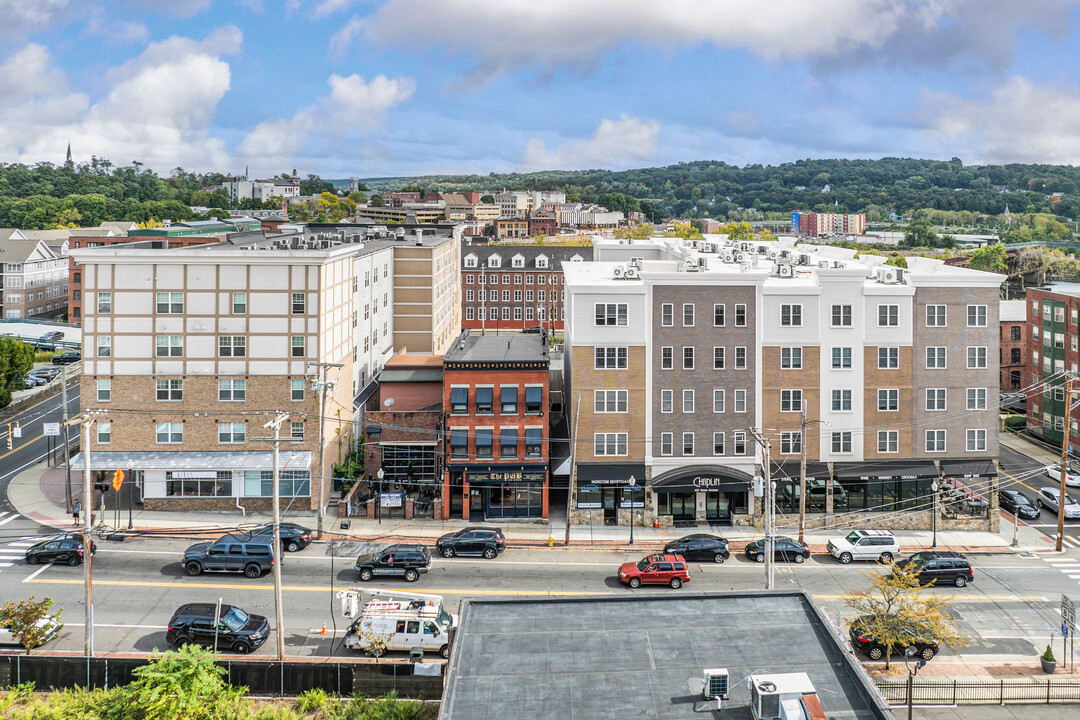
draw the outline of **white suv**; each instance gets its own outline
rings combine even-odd
[[[830,554],[842,563],[847,564],[854,560],[877,560],[883,563],[890,562],[899,552],[899,545],[897,540],[889,531],[879,530],[854,530],[844,537],[831,538],[828,542],[827,547]]]

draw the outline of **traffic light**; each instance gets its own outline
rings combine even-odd
[[[10,423],[7,426],[8,430],[6,442],[7,444],[7,449],[10,450],[13,448],[13,442],[12,427]]]
[[[94,489],[103,494],[107,492],[110,486],[108,483],[94,483]]]

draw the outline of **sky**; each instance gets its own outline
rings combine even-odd
[[[1080,0],[350,0],[0,0],[0,163],[63,162],[69,141],[76,163],[100,156],[122,166],[137,161],[165,176],[175,169],[266,177],[293,170],[332,178],[662,166],[697,160],[774,164],[808,158],[959,157],[966,163],[1080,163]]]

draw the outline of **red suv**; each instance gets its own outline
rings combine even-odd
[[[656,554],[644,556],[640,561],[622,564],[619,570],[619,581],[633,589],[645,584],[669,585],[673,588],[679,588],[684,583],[691,579],[683,555],[673,554]]]

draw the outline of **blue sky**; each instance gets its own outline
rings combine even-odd
[[[166,175],[173,168],[268,175],[291,170],[331,177],[642,167],[697,160],[771,164],[811,157],[959,157],[969,164],[1001,162],[1080,163],[1080,1],[1066,0],[393,0],[0,0],[0,162],[61,162],[69,140],[77,162],[96,154],[122,166],[136,160]]]

